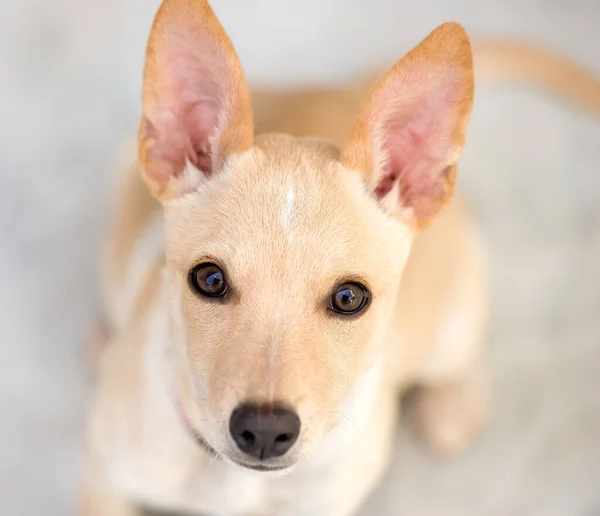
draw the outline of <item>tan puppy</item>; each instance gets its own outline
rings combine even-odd
[[[457,24],[443,24],[395,65],[367,95],[364,87],[346,91],[254,95],[252,102],[234,48],[205,0],[165,0],[157,15],[148,44],[143,93],[144,114],[139,133],[139,164],[128,166],[119,200],[115,230],[109,246],[106,305],[110,340],[99,357],[99,382],[91,417],[85,489],[81,509],[83,515],[131,516],[142,506],[218,516],[344,516],[354,514],[386,469],[401,394],[408,386],[421,386],[411,406],[420,434],[435,452],[458,452],[474,437],[485,416],[485,387],[478,373],[486,310],[484,258],[479,240],[463,209],[451,199],[473,99],[472,51],[464,30]],[[547,70],[571,65],[532,50],[491,45],[480,51],[487,64],[545,83]],[[550,80],[556,91],[600,111],[600,86],[574,67],[577,86]]]

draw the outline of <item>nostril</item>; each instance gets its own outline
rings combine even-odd
[[[255,437],[253,433],[249,431],[243,431],[240,436],[244,442],[245,441],[250,447],[255,441]]]
[[[276,442],[281,443],[285,443],[289,441],[292,437],[292,435],[290,434],[279,434],[275,439]]]

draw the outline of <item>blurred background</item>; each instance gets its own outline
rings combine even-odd
[[[516,86],[478,90],[467,148],[459,176],[459,187],[472,203],[490,243],[493,266],[493,315],[488,354],[493,386],[491,426],[471,450],[456,461],[438,464],[426,455],[399,425],[395,466],[363,512],[367,515],[600,516],[600,121],[540,92]],[[0,511],[8,516],[73,515],[73,499],[80,473],[80,453],[86,401],[92,383],[86,370],[84,345],[98,311],[98,255],[109,215],[117,152],[136,129],[144,44],[158,0],[1,0],[0,44]],[[600,1],[594,0],[213,0],[213,5],[240,53],[250,84],[289,85],[335,83],[391,64],[438,24],[449,19],[462,22],[473,37],[516,36],[538,42],[567,55],[600,74]]]

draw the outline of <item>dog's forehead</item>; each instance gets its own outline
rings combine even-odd
[[[356,199],[351,195],[339,164],[326,149],[308,145],[289,152],[260,152],[231,173],[229,185],[223,188],[221,199],[216,201],[231,208],[217,216],[223,229],[228,227],[228,233],[241,245],[255,246],[264,252],[297,251],[312,249],[312,253],[331,252],[330,247],[335,244],[339,252],[352,245],[353,238],[359,238],[365,224]]]
[[[286,153],[283,148],[277,152],[258,152],[251,164],[241,167],[233,173],[231,182],[233,187],[224,194],[231,196],[231,204],[236,206],[239,211],[237,218],[254,222],[256,229],[264,229],[268,232],[273,232],[277,223],[284,232],[289,234],[292,230],[303,231],[314,234],[336,228],[333,224],[359,218],[342,176],[339,163],[318,148],[300,146]]]
[[[311,275],[333,277],[337,275],[366,273],[370,269],[386,270],[380,254],[373,252],[391,233],[385,217],[367,195],[362,180],[358,175],[343,169],[337,159],[337,148],[317,140],[297,140],[290,137],[277,136],[263,142],[251,152],[232,161],[222,175],[208,181],[204,189],[177,202],[167,210],[167,248],[184,269],[196,261],[208,257],[223,261],[232,270],[251,275],[260,263],[261,275],[281,276],[280,270],[295,271],[302,277]]]

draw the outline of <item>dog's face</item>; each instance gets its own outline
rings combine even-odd
[[[470,48],[464,32],[456,25],[441,26],[383,77],[366,104],[346,145],[341,150],[323,141],[273,134],[254,137],[247,89],[234,50],[207,3],[199,0],[166,0],[159,11],[149,40],[144,85],[144,112],[140,132],[140,158],[149,187],[163,203],[165,215],[167,271],[173,344],[184,395],[181,401],[190,423],[205,445],[235,463],[261,470],[282,469],[320,451],[327,436],[347,437],[367,422],[383,375],[382,345],[414,233],[436,214],[452,193],[456,161],[462,148],[472,95]]]
[[[374,385],[378,381],[377,362],[380,344],[411,241],[411,233],[369,200],[360,176],[346,171],[337,160],[337,150],[325,143],[298,140],[284,135],[267,135],[258,139],[254,148],[230,161],[217,177],[198,190],[165,203],[169,281],[173,294],[173,314],[188,356],[203,425],[203,436],[215,449],[239,462],[253,463],[238,450],[230,434],[230,418],[237,407],[244,404],[286,407],[297,415],[301,425],[297,443],[277,462],[273,456],[270,463],[289,464],[316,448],[326,432],[342,419],[346,425],[358,425],[356,418],[364,417],[360,403],[349,401],[359,377],[366,374]],[[281,434],[297,432],[282,425]]]

